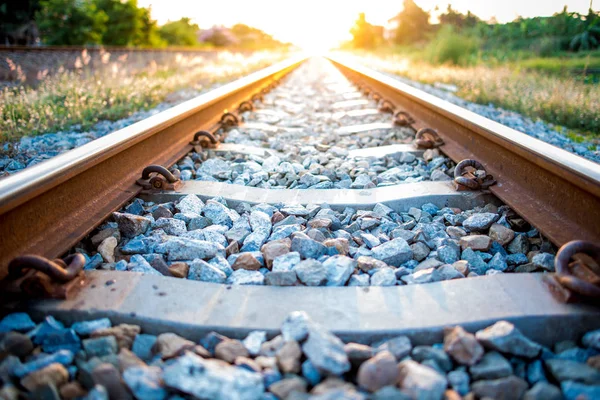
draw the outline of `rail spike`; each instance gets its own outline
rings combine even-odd
[[[465,159],[458,163],[455,168],[454,175],[454,183],[457,191],[486,189],[496,183],[492,175],[488,175],[483,165],[479,161],[472,159]]]
[[[195,133],[193,139],[190,143],[191,145],[201,147],[195,150],[199,152],[203,148],[216,148],[220,142],[218,138],[214,134],[206,130],[202,130]]]
[[[395,125],[405,127],[405,126],[409,126],[415,123],[415,121],[409,113],[405,111],[399,111],[394,114],[394,116],[393,121]]]
[[[555,267],[556,273],[546,278],[546,282],[554,296],[564,302],[571,302],[584,301],[597,302],[600,297],[600,245],[588,241],[576,240],[564,244],[559,250],[555,258]]]
[[[234,114],[229,112],[225,112],[222,116],[220,120],[221,125],[225,127],[229,127],[238,126],[240,122],[238,117]]]
[[[0,290],[4,296],[10,296],[25,297],[66,299],[75,288],[82,285],[85,280],[83,272],[83,268],[86,262],[85,258],[82,254],[76,253],[61,259],[50,260],[39,255],[25,255],[14,258],[8,265],[8,274],[0,283]]]
[[[136,181],[142,187],[147,190],[174,190],[181,184],[180,177],[180,171],[174,168],[173,173],[161,165],[151,165],[144,168],[142,172],[142,177]]]
[[[435,129],[429,128],[423,128],[416,133],[414,142],[417,148],[421,148],[430,149],[439,147],[443,145],[444,141],[439,135]]]
[[[378,109],[379,109],[379,111],[386,113],[394,113],[395,107],[395,106],[391,101],[387,100],[383,100],[380,105]]]

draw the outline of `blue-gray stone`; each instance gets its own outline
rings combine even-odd
[[[492,351],[485,354],[481,360],[476,364],[470,367],[470,373],[474,380],[478,380],[482,379],[484,380],[497,379],[509,376],[514,372],[511,365],[499,352]]]
[[[592,348],[588,348],[584,349],[582,348],[576,347],[574,348],[568,349],[561,352],[556,355],[556,358],[570,360],[583,363],[586,363],[589,358],[600,354],[600,352]]]
[[[204,204],[200,198],[194,194],[189,194],[179,200],[175,207],[179,212],[200,215],[204,206]]]
[[[162,371],[160,367],[150,366],[152,367],[130,367],[123,372],[123,380],[137,399],[162,400],[168,396],[162,380]]]
[[[414,347],[411,353],[411,357],[416,361],[421,363],[427,360],[433,360],[442,372],[445,373],[449,372],[452,368],[452,362],[450,358],[446,352],[442,349],[438,349],[431,346],[424,346],[423,345]]]
[[[344,343],[338,338],[321,327],[311,323],[308,330],[308,338],[302,346],[303,352],[316,368],[327,373],[335,375],[342,374],[350,370],[351,366],[347,356],[344,350]]]
[[[475,272],[480,275],[484,275],[488,268],[486,264],[479,254],[478,254],[469,247],[462,252],[461,259],[467,261],[468,261],[470,270]]]
[[[317,259],[323,255],[327,254],[327,247],[321,243],[316,241],[309,238],[297,237],[292,238],[291,251],[298,252],[303,259]]]
[[[196,260],[202,262],[198,276],[199,280],[206,282],[220,283],[224,283],[228,276],[225,273],[215,266],[205,262],[202,260]],[[191,279],[189,273],[188,275],[188,279]],[[190,272],[191,270],[191,264],[190,266]]]
[[[157,340],[157,336],[146,334],[137,334],[133,342],[132,348],[132,352],[137,356],[144,361],[148,361],[152,359],[153,354],[152,349]]]
[[[59,363],[64,366],[68,366],[73,362],[74,354],[71,350],[60,350],[52,354],[43,354],[30,361],[17,366],[11,373],[18,378],[25,376],[33,372],[41,369],[53,363]]]
[[[600,371],[599,371],[584,363],[581,363],[569,360],[557,359],[551,359],[544,362],[547,370],[553,377],[555,380],[560,382],[567,381],[573,381],[595,385],[600,385]]]
[[[526,358],[534,358],[538,356],[542,348],[539,344],[532,341],[521,333],[512,323],[505,321],[498,321],[493,325],[485,329],[476,332],[476,337],[478,341],[482,343],[485,347],[509,354]]]
[[[137,254],[142,254],[147,253],[149,248],[147,242],[143,236],[138,236],[128,241],[125,245],[121,247],[121,252],[126,255]]]
[[[64,329],[51,332],[47,335],[42,342],[42,347],[44,352],[52,353],[56,352],[60,350],[67,350],[71,351],[75,353],[80,350],[81,346],[81,341],[77,334],[76,334],[74,330],[69,328],[70,329]]]
[[[262,371],[263,382],[265,387],[267,388],[271,386],[273,384],[280,381],[282,377],[281,373],[277,370],[271,369],[272,368],[267,368]]]
[[[246,237],[240,250],[240,252],[246,252],[259,251],[264,243],[266,242],[270,234],[270,227],[264,227],[260,226],[249,235]],[[264,213],[260,213],[264,215]]]
[[[588,385],[573,381],[565,381],[561,383],[562,394],[566,400],[596,399],[600,399],[600,385]]]
[[[582,339],[582,342],[584,346],[593,348],[597,350],[600,350],[600,329],[594,331],[592,331],[585,334]]]
[[[288,237],[295,232],[301,231],[301,226],[297,224],[293,224],[291,225],[282,225],[278,226],[273,229],[272,233],[268,239],[268,241],[280,240]]]
[[[406,240],[400,238],[396,238],[380,245],[372,249],[372,256],[377,259],[383,261],[392,266],[399,267],[404,263],[408,261],[413,257],[413,253]]]
[[[502,254],[502,256],[506,257],[508,254],[504,248],[501,244],[495,241],[493,241],[491,246],[489,250],[487,251],[491,254],[494,255],[498,253]]]
[[[535,360],[528,364],[526,372],[526,380],[532,385],[539,382],[546,382],[547,380],[544,369],[543,364],[541,360]]]
[[[407,336],[399,336],[394,338],[374,343],[372,347],[376,348],[377,353],[384,351],[388,351],[398,360],[402,359],[410,354],[412,349],[412,344],[410,340]]]
[[[370,276],[367,274],[361,274],[359,275],[355,274],[350,276],[350,278],[348,282],[348,286],[356,286],[360,287],[369,286],[370,282]]]
[[[475,231],[480,232],[485,231],[491,227],[491,225],[500,217],[494,213],[475,213],[462,222],[462,226],[467,229],[471,231]]]
[[[219,255],[225,255],[225,249],[222,245],[215,243],[202,240],[198,240],[186,238],[172,237],[165,242],[160,244],[156,248],[156,252],[166,254],[169,261],[175,261],[201,259],[209,259]]]
[[[95,338],[85,339],[82,341],[83,347],[88,359],[95,357],[101,357],[112,354],[116,354],[118,350],[117,342],[115,337],[111,335]]]
[[[538,253],[532,258],[532,262],[535,267],[551,272],[555,271],[554,262],[554,255],[547,253]]]
[[[259,399],[264,391],[263,376],[259,373],[251,372],[245,369],[227,365],[222,363],[204,359],[188,351],[184,356],[176,358],[164,368],[163,378],[167,387],[178,390],[198,398],[221,399],[237,399],[244,400]]]
[[[103,259],[100,253],[97,253],[89,259],[84,266],[84,270],[94,270],[98,268],[103,263]]]
[[[28,333],[29,336],[33,338],[33,342],[36,344],[41,344],[47,336],[49,334],[53,332],[59,331],[65,328],[63,324],[52,316],[47,316],[42,323],[36,326],[34,330]]]
[[[298,263],[293,268],[299,280],[303,283],[308,286],[320,286],[324,284],[327,280],[327,270],[320,261],[309,259]],[[274,268],[275,270],[275,261],[274,263]],[[276,260],[282,256],[276,258]]]
[[[234,271],[233,270],[231,266],[227,260],[223,257],[219,255],[209,260],[208,263],[214,266],[223,272],[227,276],[232,275],[230,274]]]
[[[109,397],[107,389],[103,386],[98,384],[93,387],[84,398],[86,400],[109,400]]]
[[[370,286],[395,286],[397,280],[394,269],[390,268],[382,268],[377,270],[371,275],[370,282]]]
[[[300,262],[300,254],[293,251],[276,257],[273,261],[272,271],[290,271],[296,267]]]
[[[125,207],[125,212],[131,214],[138,215],[140,216],[144,214],[143,202],[141,199],[137,198],[136,199],[131,202],[133,203],[131,203]]]
[[[127,271],[127,265],[128,265],[127,261],[123,260],[121,260],[115,264],[115,271]]]
[[[260,351],[262,345],[266,340],[266,331],[251,331],[247,336],[242,342],[243,344],[251,355],[258,355]]]
[[[520,265],[528,263],[529,261],[526,255],[522,253],[514,253],[516,254],[511,254],[506,257],[506,261],[508,265]]]
[[[251,271],[243,269],[240,269],[235,271],[227,278],[226,283],[236,285],[264,285],[265,279],[264,275],[258,271]]]
[[[504,272],[508,267],[508,266],[504,257],[501,253],[497,252],[488,263],[488,267],[492,269]]]
[[[357,265],[357,261],[346,256],[337,255],[330,257],[321,264],[326,273],[326,286],[343,286],[347,282]]]
[[[152,267],[146,260],[142,255],[137,254],[131,256],[130,260],[127,266],[127,270],[134,272],[140,272],[146,274],[153,275],[162,276],[162,274]]]
[[[214,224],[221,225],[225,225],[231,228],[233,224],[239,217],[234,211],[229,209],[218,201],[210,200],[209,199],[203,209],[203,215],[211,219]]]
[[[79,322],[74,323],[71,327],[77,334],[84,336],[88,335],[97,330],[102,329],[110,328],[112,325],[110,319],[106,318],[99,319]]]
[[[437,248],[437,258],[441,261],[446,264],[452,264],[460,259],[460,251],[458,246],[444,245]]]
[[[306,359],[302,364],[302,376],[308,381],[310,385],[315,386],[321,381],[322,377],[319,371],[310,360]]]
[[[456,391],[459,395],[464,396],[469,392],[470,378],[469,374],[467,372],[459,370],[455,370],[448,373],[447,377],[451,387]]]

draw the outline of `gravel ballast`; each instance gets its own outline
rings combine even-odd
[[[6,399],[28,398],[37,399],[216,399],[272,400],[277,399],[480,399],[484,398],[541,400],[568,399],[594,399],[600,397],[600,330],[590,331],[577,341],[564,341],[545,347],[527,338],[510,322],[500,321],[472,334],[458,326],[445,328],[443,342],[430,345],[414,345],[407,336],[392,337],[371,343],[346,343],[316,323],[305,312],[295,311],[282,322],[280,334],[269,338],[264,331],[252,331],[241,341],[212,331],[196,343],[169,331],[154,335],[144,333],[139,325],[127,324],[113,325],[108,318],[78,322],[70,326],[50,316],[36,324],[27,313],[9,313],[0,322],[0,346],[4,354],[0,366],[2,384],[0,396]]]

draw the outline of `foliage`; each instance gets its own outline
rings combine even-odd
[[[454,10],[449,3],[446,12],[439,17],[440,25],[444,26],[446,25],[450,25],[460,30],[467,28],[472,28],[476,26],[482,21],[476,16],[469,11],[468,11],[466,15],[461,13]]]
[[[352,43],[354,47],[359,48],[372,48],[381,42],[382,38],[382,31],[373,25],[367,22],[365,17],[365,13],[360,13],[358,18],[351,29],[350,32],[353,37]]]
[[[243,24],[237,24],[230,28],[230,31],[237,40],[236,46],[245,49],[268,49],[282,46],[281,42],[275,39],[270,35],[259,29]]]
[[[452,25],[445,25],[436,34],[434,38],[429,42],[425,49],[425,58],[431,62],[443,64],[448,63],[456,65],[464,65],[468,64],[471,58],[476,55],[479,49],[479,43],[476,38],[460,34],[455,31]]]
[[[27,42],[20,31],[34,19],[34,15],[40,8],[39,0],[8,0],[0,2],[0,43],[5,44],[33,44]]]
[[[429,13],[420,8],[413,0],[404,0],[404,8],[394,19],[399,23],[395,33],[394,41],[398,44],[412,44],[424,40],[427,36],[430,29],[429,18]]]
[[[90,45],[102,43],[102,37],[107,29],[107,25],[108,17],[106,13],[98,8],[95,2],[87,0],[42,0],[40,3],[41,8],[35,15],[36,21],[45,43],[52,45]]]
[[[184,17],[177,21],[171,21],[160,27],[159,32],[160,37],[169,45],[184,46],[193,46],[198,44],[197,35],[199,28],[197,24],[192,23],[190,18]]]
[[[108,17],[107,25],[110,29],[106,29],[102,37],[102,44],[112,46],[129,46],[134,44],[136,39],[141,36],[143,17],[143,9],[137,6],[137,0],[95,0],[97,8],[105,12]]]

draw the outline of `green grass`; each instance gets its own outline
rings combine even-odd
[[[456,85],[458,89],[457,95],[467,100],[482,104],[492,104],[510,110],[516,111],[533,119],[539,119],[568,128],[587,139],[600,137],[600,85],[586,83],[577,77],[566,74],[548,73],[526,68],[515,68],[511,63],[501,66],[488,66],[481,63],[473,66],[437,65],[421,61],[416,61],[415,57],[406,58],[398,55],[381,56],[377,55],[365,56],[364,52],[360,61],[377,69],[398,74],[423,83],[433,84],[438,82]],[[575,59],[567,64],[573,66],[580,65],[580,60]]]
[[[107,65],[105,69],[92,73],[86,70],[66,72],[47,77],[34,87],[20,85],[15,87],[5,87],[0,90],[0,144],[17,142],[21,137],[28,135],[36,135],[68,129],[79,124],[83,130],[88,129],[100,120],[116,120],[130,115],[136,111],[150,109],[166,99],[169,94],[185,88],[198,89],[219,82],[231,80],[266,66],[284,57],[282,53],[256,53],[250,56],[244,56],[224,52],[214,59],[207,59],[197,56],[187,56],[175,57],[166,65],[153,65],[142,71],[129,71],[126,63],[118,62]]]

